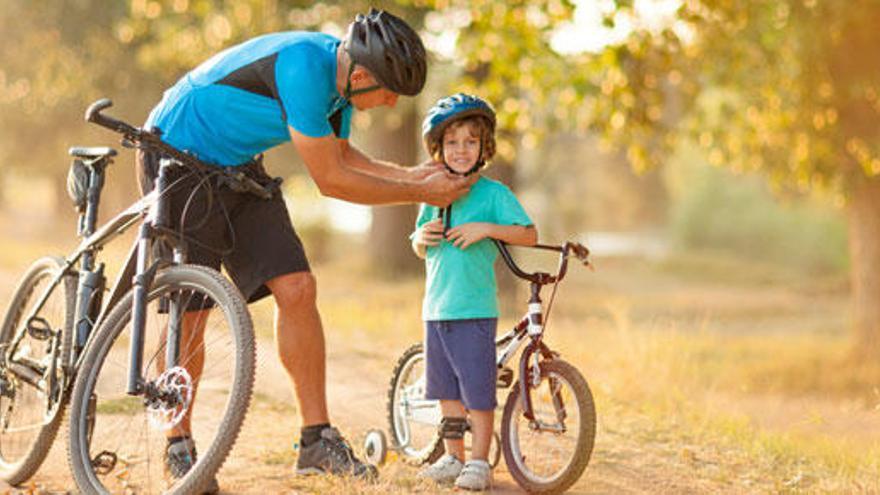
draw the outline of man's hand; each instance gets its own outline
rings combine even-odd
[[[443,171],[445,167],[441,162],[432,161],[431,159],[416,166],[406,169],[409,174],[410,179],[414,181],[420,181],[437,172]]]
[[[459,225],[448,230],[447,235],[447,239],[459,248],[464,249],[477,242],[485,238],[490,237],[493,225],[489,223],[474,222]]]
[[[416,244],[424,246],[435,246],[439,244],[443,237],[443,231],[444,227],[441,219],[437,218],[422,225],[416,232],[413,242]]]
[[[463,195],[468,192],[471,186],[479,177],[477,173],[467,178],[455,175],[445,171],[438,171],[422,180],[422,185],[424,192],[423,201],[429,204],[440,207],[444,207],[450,204]]]

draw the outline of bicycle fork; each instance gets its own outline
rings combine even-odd
[[[152,243],[158,228],[166,227],[170,224],[165,192],[169,186],[168,170],[172,165],[171,161],[163,159],[160,164],[159,173],[156,179],[157,201],[150,209],[146,220],[140,227],[137,242],[137,253],[136,272],[133,279],[132,332],[130,343],[130,362],[127,387],[128,395],[142,395],[147,391],[143,373],[143,356],[144,352],[148,296],[159,265],[159,259],[150,264]],[[169,369],[178,365],[182,311],[176,298],[171,297],[168,301],[162,301],[162,309],[169,313],[169,323],[166,333],[166,357],[165,368]],[[182,251],[176,248],[174,252],[174,261],[178,263],[183,261],[184,256]]]
[[[519,388],[523,410],[523,414],[535,428],[542,428],[541,424],[536,420],[533,407],[531,391],[539,385],[541,380],[541,371],[540,364],[541,360],[552,360],[558,356],[542,340],[544,328],[543,308],[540,293],[541,284],[532,282],[531,287],[531,295],[528,306],[528,312],[525,323],[527,323],[527,332],[531,340],[526,346],[520,358],[519,367]],[[564,406],[558,390],[554,390],[551,386],[552,401],[560,423],[565,417]]]

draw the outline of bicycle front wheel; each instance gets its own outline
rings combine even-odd
[[[514,385],[505,404],[502,420],[502,444],[505,461],[509,471],[517,483],[528,492],[546,494],[563,492],[578,480],[589,462],[594,444],[596,429],[596,413],[592,395],[586,381],[576,368],[562,360],[541,362],[540,384],[529,387],[535,421],[531,421],[524,417],[519,384]]]
[[[56,436],[61,420],[65,396],[62,364],[69,353],[73,324],[76,283],[74,275],[63,275],[53,287],[65,266],[60,258],[46,257],[35,262],[25,274],[14,293],[0,332],[0,342],[5,350],[28,320],[52,333],[35,334],[25,333],[10,360],[5,362],[0,370],[4,390],[0,394],[0,478],[12,485],[23,483],[36,472],[44,460]],[[44,296],[45,299],[39,311],[34,311]]]
[[[242,296],[230,282],[214,270],[194,265],[179,265],[158,273],[148,294],[143,360],[144,393],[136,396],[127,394],[133,297],[131,290],[110,313],[87,348],[73,389],[70,416],[69,460],[76,483],[84,493],[197,493],[208,484],[231,450],[240,429],[251,395],[254,377],[255,347],[251,320]],[[194,465],[180,478],[169,476],[165,463],[167,439],[176,436],[191,436],[197,448]],[[180,321],[182,326],[177,367],[166,366],[166,330]]]

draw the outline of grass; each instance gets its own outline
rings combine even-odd
[[[845,284],[833,276],[818,278],[762,264],[699,253],[690,258],[684,255],[655,264],[628,260],[596,260],[596,273],[573,269],[559,291],[548,326],[547,342],[586,375],[596,399],[600,425],[596,453],[583,481],[614,463],[650,471],[649,461],[665,467],[660,477],[686,479],[701,491],[766,492],[867,492],[880,486],[880,364],[854,365],[850,362],[846,315],[849,301]],[[418,277],[384,282],[365,275],[363,260],[350,257],[316,265],[320,308],[328,339],[329,361],[341,352],[389,372],[396,354],[421,337],[420,307],[423,281]],[[414,479],[412,470],[394,462],[383,470],[385,482],[376,486],[358,486],[324,478],[291,482],[290,489],[305,493],[431,493],[433,488]],[[21,272],[34,252],[42,252],[47,243],[28,244],[5,242],[0,264],[7,272]],[[267,301],[251,306],[257,333],[264,338],[272,335],[273,306]],[[293,466],[297,454],[285,446],[273,446],[259,454],[260,462],[275,466]],[[294,416],[294,408],[269,396],[256,394],[253,406]],[[501,329],[511,324],[518,316],[508,311],[501,319]],[[125,412],[129,402],[108,405]]]

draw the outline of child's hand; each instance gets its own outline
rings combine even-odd
[[[449,229],[447,233],[447,239],[459,248],[464,249],[473,244],[485,238],[490,236],[492,224],[486,223],[474,222],[460,225]]]
[[[443,237],[443,231],[444,227],[441,219],[437,218],[424,224],[417,230],[414,241],[417,244],[428,246],[437,246]]]

